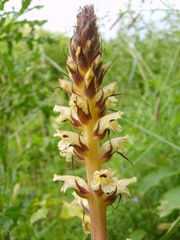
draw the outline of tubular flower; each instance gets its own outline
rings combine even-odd
[[[136,178],[122,179],[115,178],[115,172],[111,169],[101,169],[103,162],[110,160],[112,155],[117,152],[126,158],[123,154],[124,150],[123,144],[128,138],[128,136],[111,138],[111,131],[120,132],[121,126],[118,121],[122,118],[123,112],[119,111],[111,113],[107,111],[112,109],[117,101],[115,96],[120,94],[115,93],[116,87],[116,83],[112,83],[106,86],[102,85],[103,79],[110,66],[109,64],[104,64],[102,57],[102,50],[101,43],[97,29],[96,20],[93,5],[82,7],[77,16],[77,24],[73,35],[69,44],[69,56],[66,64],[69,77],[69,80],[60,80],[60,87],[68,94],[69,100],[69,106],[55,106],[53,110],[59,114],[59,123],[68,120],[72,126],[76,131],[67,131],[57,130],[54,135],[61,138],[58,146],[61,156],[65,157],[68,162],[75,158],[85,165],[87,176],[86,181],[77,176],[59,176],[55,174],[53,180],[63,182],[61,191],[65,192],[69,188],[74,189],[76,194],[74,194],[75,199],[72,203],[73,206],[77,205],[82,207],[84,213],[87,220],[83,228],[91,230],[92,240],[107,240],[106,221],[106,207],[114,202],[119,194],[130,195],[128,185],[136,181]]]
[[[53,135],[61,138],[63,139],[63,140],[71,144],[72,145],[80,145],[81,137],[76,133],[69,131],[63,131],[57,130],[55,134]]]
[[[73,153],[76,155],[79,160],[84,161],[86,156],[86,153],[88,149],[84,138],[76,133],[69,131],[63,131],[57,130],[57,132],[53,135],[62,138],[63,141],[60,141],[58,145],[60,152],[61,155],[65,157],[66,157],[67,161],[71,161]]]
[[[120,154],[124,153],[125,150],[123,145],[125,141],[127,141],[129,137],[128,136],[127,134],[126,136],[122,137],[115,138],[111,139],[107,142],[102,145],[101,149],[102,157],[102,161],[108,161],[115,152],[122,153]]]
[[[58,122],[62,122],[66,120],[71,120],[71,109],[67,107],[55,105],[54,109],[53,110],[53,111],[61,113],[60,114],[60,115],[57,120]]]
[[[67,189],[70,188],[74,189],[79,195],[87,195],[89,193],[88,186],[84,179],[81,178],[77,176],[73,176],[67,175],[62,176],[54,174],[53,179],[53,181],[59,181],[63,182],[63,185],[61,189],[62,192],[66,192]]]
[[[79,128],[80,130],[81,125],[80,121],[78,119],[76,111],[73,110],[73,108],[61,106],[55,105],[55,106],[53,110],[53,111],[61,113],[60,114],[58,118],[57,117],[57,122],[60,123],[65,121],[68,120],[72,123],[75,128]]]
[[[135,177],[128,179],[124,179],[118,180],[118,178],[116,177],[114,177],[115,171],[114,172],[111,168],[103,170],[97,171],[95,171],[93,176],[93,180],[91,183],[91,185],[92,189],[96,191],[101,190],[106,194],[110,194],[115,193],[115,195],[117,195],[121,193],[129,195],[129,191],[127,188],[128,185],[137,181]]]
[[[102,117],[96,124],[94,134],[96,136],[104,136],[104,134],[105,134],[107,130],[120,131],[121,131],[121,127],[117,121],[117,119],[121,118],[121,117],[123,113],[123,112],[118,111],[120,112],[117,112],[110,114],[107,115]]]
[[[130,196],[130,193],[127,187],[128,185],[132,183],[136,183],[137,182],[137,178],[135,177],[131,177],[133,178],[125,179],[121,179],[117,181],[117,194],[121,194],[120,193],[124,194],[128,196]]]

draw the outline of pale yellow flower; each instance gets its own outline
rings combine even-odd
[[[85,153],[88,149],[87,144],[87,140],[84,136],[80,136],[79,134],[69,131],[63,131],[57,130],[54,136],[58,136],[59,137],[64,141],[60,142],[59,146],[62,156],[66,157],[68,162],[72,160],[72,155],[75,154],[79,160],[84,160],[84,155]]]
[[[57,119],[58,122],[62,122],[66,120],[71,120],[71,109],[68,107],[61,106],[55,105],[53,111],[58,112],[60,113],[59,117]]]
[[[91,182],[91,186],[93,190],[97,190],[101,189],[104,193],[110,193],[115,191],[116,189],[116,185],[117,179],[118,178],[114,177],[115,172],[111,169],[110,168],[108,169],[97,171],[94,172],[93,181]]]
[[[114,177],[115,172],[111,169],[110,168],[108,169],[97,171],[94,172],[93,181],[91,182],[91,186],[93,190],[97,191],[101,189],[104,193],[108,194],[115,193],[115,195],[121,194],[130,195],[129,191],[127,187],[130,184],[136,182],[136,177],[135,177],[128,179],[120,179],[119,181],[117,177]]]
[[[79,145],[80,147],[80,139],[81,139],[79,135],[76,133],[69,131],[64,131],[56,130],[56,133],[53,135],[61,138],[62,138],[62,139],[71,145]]]
[[[98,128],[98,133],[101,134],[103,134],[106,129],[109,129],[115,131],[121,131],[121,127],[117,121],[117,119],[121,118],[121,117],[123,113],[124,112],[118,111],[120,112],[117,112],[110,114],[107,115],[102,117],[97,123],[95,128],[95,132]]]
[[[125,179],[121,179],[117,181],[117,190],[116,194],[120,194],[121,193],[125,195],[130,196],[130,193],[127,187],[128,185],[132,183],[136,183],[137,182],[137,178],[135,177],[131,177],[133,178]]]
[[[81,178],[77,176],[66,175],[62,175],[62,176],[54,174],[53,179],[53,181],[62,181],[63,183],[63,185],[61,189],[62,192],[66,192],[67,189],[71,188],[78,191],[82,191],[81,190],[80,188],[84,189],[85,192],[85,189],[88,193],[88,186],[84,179]]]
[[[128,138],[128,135],[124,135],[126,136],[114,138],[103,144],[101,149],[102,155],[102,156],[107,153],[109,152],[109,154],[111,154],[115,152],[124,153],[125,149],[124,151],[124,145],[123,143],[128,140],[129,136]]]
[[[123,143],[127,140],[128,136],[114,138],[110,140],[110,135],[111,131],[121,131],[121,126],[118,122],[124,112],[118,111],[110,114],[106,113],[108,109],[113,108],[117,101],[115,97],[116,87],[116,83],[112,83],[106,86],[102,86],[103,79],[110,65],[103,62],[101,44],[96,24],[96,18],[93,6],[87,5],[79,11],[77,18],[77,24],[69,45],[69,56],[66,63],[70,80],[60,80],[60,87],[68,93],[69,101],[69,107],[55,105],[54,111],[59,113],[59,123],[68,120],[75,129],[75,131],[63,131],[57,130],[54,136],[60,137],[60,141],[58,144],[61,156],[65,157],[68,162],[72,161],[73,157],[85,165],[87,177],[87,181],[77,176],[65,175],[61,176],[54,174],[53,181],[62,181],[61,191],[65,192],[70,188],[74,190],[74,200],[70,203],[64,203],[62,210],[64,217],[72,217],[76,216],[83,221],[83,229],[91,233],[91,238],[103,239],[107,238],[105,213],[106,207],[112,204],[121,194],[130,195],[128,188],[129,184],[136,182],[136,178],[123,179],[119,179],[115,176],[115,172],[110,168],[100,170],[102,164],[110,159],[113,153],[117,152],[123,157],[128,160],[124,154],[124,148]]]

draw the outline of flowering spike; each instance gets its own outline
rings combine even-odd
[[[59,113],[59,122],[68,120],[78,132],[57,130],[58,131],[54,134],[62,139],[58,144],[61,156],[65,157],[69,163],[75,156],[85,165],[87,174],[87,182],[81,178],[76,176],[60,176],[54,175],[54,181],[58,180],[64,182],[61,191],[65,192],[68,188],[72,188],[76,191],[75,200],[71,203],[72,207],[81,207],[85,213],[85,217],[82,220],[84,224],[84,230],[91,230],[92,240],[107,240],[106,219],[106,207],[114,202],[119,194],[129,195],[128,185],[136,181],[136,178],[124,179],[119,180],[114,176],[116,172],[111,169],[101,169],[103,162],[110,160],[111,156],[116,152],[123,156],[124,150],[123,143],[127,140],[128,136],[118,137],[111,139],[110,131],[121,132],[121,127],[118,121],[124,113],[120,111],[109,114],[106,114],[108,108],[113,108],[116,102],[115,95],[116,83],[112,83],[106,86],[102,86],[103,79],[110,66],[109,64],[104,64],[102,59],[101,44],[97,28],[93,5],[88,5],[79,10],[77,17],[77,25],[69,45],[69,56],[66,63],[70,80],[60,80],[60,87],[69,95],[69,107],[55,105],[54,111]]]

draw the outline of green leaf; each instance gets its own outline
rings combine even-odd
[[[172,212],[172,210],[176,209],[180,209],[180,203],[179,199],[180,193],[180,186],[177,186],[179,187],[174,188],[167,192],[163,195],[160,201],[160,206],[156,209],[158,209],[158,214],[159,212],[160,217],[164,217],[168,215]]]
[[[180,169],[177,167],[162,167],[164,168],[159,168],[159,169],[152,172],[143,178],[142,179],[139,184],[137,191],[142,195],[152,187],[158,185],[162,179],[166,178],[167,177],[171,177],[169,176],[175,175],[180,173]]]
[[[170,227],[165,234],[166,235],[164,235],[159,239],[162,240],[169,240],[172,235],[180,225],[180,215],[171,225]]]
[[[5,232],[9,231],[10,227],[13,225],[14,221],[6,216],[1,216],[0,221],[0,226],[2,226],[2,227]]]
[[[54,198],[50,199],[47,199],[45,203],[45,205],[46,207],[55,205],[59,205],[60,204],[60,200],[61,199],[57,198],[52,199]]]
[[[132,233],[128,239],[135,240],[141,240],[145,237],[146,233],[143,229],[138,229],[136,230]]]
[[[5,3],[9,1],[10,0],[2,0],[0,3],[0,11],[4,10],[4,7]]]
[[[20,15],[26,11],[28,7],[31,3],[31,0],[22,0],[22,5],[20,11],[19,10],[19,15]]]
[[[39,209],[38,211],[31,215],[30,222],[32,224],[42,219],[45,219],[47,216],[48,210],[45,208],[41,208],[43,209]]]
[[[28,224],[24,221],[18,221],[18,225],[17,225],[11,230],[10,231],[11,237],[8,239],[19,239],[24,240],[29,239],[33,239],[35,238],[34,233],[34,231],[33,226],[32,226]]]
[[[18,207],[12,207],[8,208],[5,212],[5,216],[11,219],[16,220],[20,218],[21,216],[22,218],[22,210],[20,206],[16,206]]]

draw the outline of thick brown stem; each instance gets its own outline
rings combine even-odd
[[[94,240],[107,240],[107,236],[106,221],[106,208],[102,199],[98,197],[95,193],[92,192],[91,197],[89,201],[90,214],[91,222],[91,239]]]
[[[92,190],[91,189],[89,200],[89,205],[91,224],[91,239],[94,240],[107,240],[106,218],[106,207],[103,199],[99,196]],[[89,153],[88,157],[86,161],[86,168],[88,181],[88,185],[91,187],[90,185],[93,179],[93,175],[95,171],[99,171],[101,167],[101,161],[99,151],[99,139],[95,138],[93,135],[93,130],[95,121],[95,117],[93,113],[94,111],[93,112],[94,107],[91,101],[89,103],[92,116],[94,119],[92,117],[92,120],[87,127],[85,131],[88,141]]]

